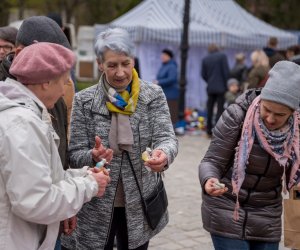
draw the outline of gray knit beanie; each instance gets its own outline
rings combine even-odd
[[[71,49],[70,43],[69,43],[67,38],[62,30],[56,22],[50,18],[43,16],[34,16],[28,18],[24,20],[18,31],[16,40],[18,44],[21,44],[25,46],[28,46],[34,43],[34,41],[43,42],[48,42],[58,44],[70,49]]]
[[[6,27],[1,27],[0,30],[0,39],[4,40],[13,44],[14,45],[15,45],[17,33],[19,31],[16,28],[8,26],[4,26]]]
[[[299,108],[300,100],[300,66],[295,63],[288,61],[278,61],[269,72],[269,77],[264,87],[261,92],[261,99],[271,101],[285,105],[295,110]]]

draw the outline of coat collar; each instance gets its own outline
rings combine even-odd
[[[109,115],[109,112],[106,106],[106,104],[107,98],[105,94],[102,86],[100,82],[98,82],[96,89],[92,98],[92,106],[91,108],[92,112],[97,114],[104,115]]]

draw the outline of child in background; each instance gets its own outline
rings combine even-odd
[[[238,80],[234,78],[230,78],[227,82],[227,86],[228,90],[225,94],[225,108],[229,106],[230,104],[234,103],[237,97],[241,94],[239,82]]]

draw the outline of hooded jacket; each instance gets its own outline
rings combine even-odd
[[[52,123],[53,127],[60,138],[59,153],[64,169],[67,169],[69,166],[69,161],[67,151],[68,139],[67,141],[68,129],[69,124],[72,105],[74,94],[74,88],[73,83],[70,78],[69,83],[65,85],[66,95],[58,100],[55,104],[53,108],[47,111],[52,115]],[[7,78],[16,79],[9,72],[10,67],[14,58],[15,54],[14,52],[7,54],[0,63],[0,81],[4,81]]]
[[[238,222],[233,219],[233,213],[236,202],[236,196],[232,194],[232,189],[231,180],[235,150],[239,141],[244,120],[247,110],[256,96],[260,94],[260,90],[251,89],[237,99],[235,104],[230,105],[223,113],[214,129],[214,135],[211,143],[199,167],[199,178],[203,190],[205,183],[208,179],[213,177],[218,178],[221,183],[224,183],[229,190],[221,196],[215,197],[208,195],[203,191],[202,214],[203,225],[206,230],[213,234],[225,237],[244,240],[251,240],[271,242],[278,242],[281,240],[282,188],[282,179],[283,169],[274,158],[261,148],[257,139],[255,139],[248,161],[245,178],[239,193],[239,199],[240,205]]]
[[[86,169],[63,171],[62,165],[57,148],[59,139],[52,126],[50,117],[45,107],[37,97],[26,87],[13,79],[7,78],[5,82],[0,82],[0,202],[0,250],[7,250],[53,250],[57,238],[60,221],[76,215],[83,203],[91,200],[98,192],[98,185],[94,178],[86,173]]]

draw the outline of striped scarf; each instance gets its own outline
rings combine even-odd
[[[259,95],[254,100],[247,111],[243,126],[240,140],[236,149],[235,157],[232,176],[232,181],[233,193],[237,196],[236,200],[236,204],[234,212],[234,219],[238,221],[239,217],[238,211],[239,207],[238,195],[243,182],[245,178],[245,172],[249,156],[254,142],[255,136],[257,136],[260,146],[267,152],[284,168],[283,178],[285,182],[285,169],[288,165],[289,159],[291,163],[291,170],[290,179],[288,185],[289,189],[300,181],[300,176],[299,165],[300,161],[299,152],[299,112],[295,111],[288,121],[286,125],[278,130],[274,131],[269,131],[265,126],[260,116],[260,104],[261,100]],[[284,185],[284,190],[286,190],[286,185]]]

